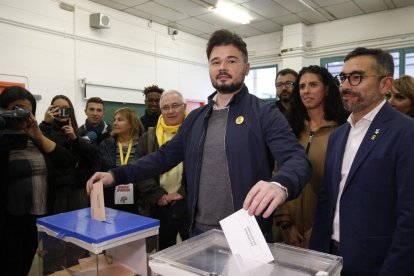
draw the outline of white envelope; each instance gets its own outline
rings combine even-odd
[[[268,263],[274,260],[274,258],[254,216],[248,215],[247,210],[242,209],[220,221],[221,226],[231,250],[233,254],[245,258],[257,261],[259,264]]]

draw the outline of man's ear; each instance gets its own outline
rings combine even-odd
[[[249,73],[250,69],[250,63],[246,63],[245,68],[245,75],[246,77]]]
[[[384,95],[389,91],[390,91],[392,85],[394,81],[394,78],[391,76],[385,76],[380,82],[380,86],[381,94]]]

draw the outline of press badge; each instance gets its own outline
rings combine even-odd
[[[134,204],[134,199],[133,184],[131,183],[129,184],[125,184],[116,186],[115,189],[115,195],[114,193],[115,198],[114,202],[119,205],[122,204]]]

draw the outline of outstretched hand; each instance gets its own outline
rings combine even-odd
[[[248,211],[248,214],[257,216],[263,213],[263,217],[266,218],[270,216],[278,206],[284,203],[286,199],[286,193],[284,189],[275,184],[261,180],[254,185],[247,195],[245,200],[243,204],[243,208]]]
[[[89,195],[93,188],[93,184],[99,181],[101,181],[105,187],[113,184],[114,180],[112,174],[107,172],[97,172],[87,181],[86,186],[86,190],[88,195]]]

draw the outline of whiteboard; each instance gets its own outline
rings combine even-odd
[[[119,87],[97,84],[89,83],[85,83],[85,98],[88,99],[92,97],[98,97],[105,101],[128,103],[144,104],[145,98],[144,93],[143,95],[143,90],[139,89]]]

